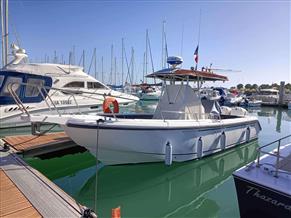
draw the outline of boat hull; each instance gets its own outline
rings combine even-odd
[[[235,185],[236,187],[241,218],[245,218],[258,217],[258,215],[265,218],[286,217],[291,217],[291,196],[263,186],[245,179],[239,177],[234,175]]]
[[[98,126],[74,125],[72,124],[62,125],[67,135],[78,144],[85,147],[102,162],[109,165],[134,163],[155,162],[165,161],[166,155],[166,144],[170,142],[173,161],[179,162],[192,160],[213,154],[249,141],[257,138],[260,127],[258,122],[253,121],[230,126],[224,125],[213,127],[206,127],[202,128],[195,126],[185,128],[171,128],[167,127],[159,128],[126,128],[110,127],[102,125]],[[97,145],[97,137],[98,139],[98,151],[96,151]]]

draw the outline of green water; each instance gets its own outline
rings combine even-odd
[[[112,208],[120,206],[122,217],[239,217],[239,213],[234,183],[231,175],[233,171],[255,159],[257,146],[265,144],[291,133],[291,111],[272,108],[261,108],[263,109],[249,111],[253,115],[258,116],[262,127],[258,140],[201,160],[197,160],[181,163],[175,163],[168,168],[162,163],[113,166],[103,166],[99,164],[97,177],[96,181],[96,166],[95,158],[87,152],[74,151],[67,154],[58,156],[25,158],[26,162],[36,168],[79,202],[93,209],[97,206],[98,217],[110,217]],[[153,110],[152,105],[140,105],[134,109],[139,112]],[[96,187],[97,180],[97,199],[95,199]]]

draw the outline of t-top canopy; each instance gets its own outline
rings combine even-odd
[[[167,68],[155,72],[146,76],[146,77],[151,78],[157,78],[163,80],[169,80],[184,81],[182,80],[189,81],[195,81],[199,80],[208,81],[228,81],[228,78],[225,76],[219,75],[211,72],[195,70],[189,69],[191,70],[186,69],[182,69],[176,68],[175,69],[171,68]]]

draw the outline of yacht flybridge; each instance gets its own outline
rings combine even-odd
[[[219,108],[218,104],[213,104],[211,110],[206,110],[201,101],[199,88],[202,82],[209,81],[226,81],[227,77],[208,72],[202,71],[173,68],[161,70],[147,76],[149,77],[164,80],[163,91],[154,114],[118,114],[114,113],[110,114],[88,115],[31,115],[23,116],[23,119],[34,123],[41,122],[45,122],[59,124],[70,138],[78,144],[85,147],[101,161],[105,164],[121,164],[166,161],[169,165],[173,161],[181,162],[201,158],[212,154],[238,145],[256,139],[261,128],[259,123],[256,117],[252,117],[247,115],[245,110],[241,108]],[[191,81],[197,84],[198,89],[193,90],[190,85]]]
[[[39,76],[43,76],[50,77],[52,80],[51,88],[48,94],[54,104],[62,114],[71,114],[83,112],[87,113],[92,112],[101,111],[104,98],[104,96],[114,96],[120,105],[127,105],[131,103],[134,103],[139,100],[138,97],[131,95],[115,91],[111,89],[93,77],[85,73],[81,67],[77,66],[60,64],[40,63],[22,63],[22,60],[27,57],[24,50],[14,45],[13,50],[14,60],[3,69],[0,72],[0,97],[6,97],[7,99],[9,94],[7,89],[7,85],[12,82],[32,83],[35,85],[46,85],[36,79],[35,81],[30,77]],[[31,124],[20,119],[21,109],[13,102],[9,104],[0,101],[0,128],[29,125]],[[49,110],[45,101],[40,102],[34,102],[24,103],[25,108],[26,107],[30,114],[39,114],[41,113],[48,114]],[[29,93],[22,93],[22,89],[18,89],[19,94],[25,95],[30,98]]]

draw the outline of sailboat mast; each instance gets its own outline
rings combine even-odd
[[[96,54],[96,48],[94,48],[94,71],[95,77],[97,80],[97,67]]]
[[[146,44],[145,59],[145,74],[147,74],[148,59],[148,29],[146,29]],[[147,80],[144,76],[143,81],[144,79],[146,83],[147,81]]]
[[[75,63],[75,45],[73,45],[72,58],[71,64],[74,65]]]
[[[164,66],[164,33],[165,29],[164,31],[165,25],[165,20],[163,20],[162,25],[162,52],[161,56],[162,54],[161,61],[161,67],[163,70]]]
[[[5,18],[5,22],[6,20],[5,27],[5,43],[6,41],[5,46],[5,65],[9,64],[8,63],[8,0],[6,0],[5,9],[6,7]]]
[[[113,78],[113,43],[111,46],[111,63],[110,74],[110,78],[109,83],[112,84],[113,80],[112,82]]]
[[[116,63],[117,59],[115,56],[114,61],[114,85],[117,85],[117,61]]]
[[[124,83],[124,38],[122,38],[122,61],[121,66],[122,64],[121,68],[122,66],[121,73],[121,85],[125,84]]]
[[[131,75],[132,85],[134,82],[134,49],[132,46],[132,70],[131,68],[132,72],[131,74],[133,75]]]
[[[1,26],[2,38],[1,36],[2,40],[2,67],[6,66],[5,65],[5,52],[6,54],[5,49],[5,35],[4,20],[4,0],[1,0],[0,5],[1,21]]]
[[[104,60],[102,55],[101,60],[101,79],[103,84],[104,82],[104,75],[103,68],[103,64]]]
[[[84,72],[85,70],[85,50],[83,50],[83,55],[82,55],[83,57],[82,62]]]
[[[143,60],[143,72],[142,79],[142,83],[144,83],[145,71],[145,53],[144,51]]]

